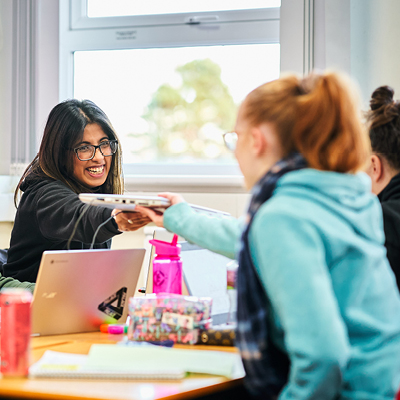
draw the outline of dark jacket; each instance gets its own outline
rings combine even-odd
[[[79,200],[78,195],[59,181],[47,179],[40,179],[32,180],[27,178],[21,188],[23,194],[17,211],[9,248],[7,262],[3,266],[3,276],[12,277],[22,281],[32,282],[36,281],[42,253],[46,250],[67,250],[67,243],[75,227],[77,220],[85,207],[84,203]],[[79,222],[70,245],[70,249],[89,249],[94,234],[99,225],[111,216],[111,209],[94,206],[90,206]],[[94,248],[110,248],[112,237],[119,233],[116,221],[112,219],[101,228],[97,235]]]
[[[400,288],[400,173],[399,175],[394,176],[387,186],[382,191],[378,196],[381,203],[383,212],[384,228],[386,238],[385,245],[387,249],[387,257],[396,277],[398,287]]]

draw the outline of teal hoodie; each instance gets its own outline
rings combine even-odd
[[[250,253],[270,302],[270,316],[271,338],[291,359],[291,368],[288,382],[278,399],[336,399],[339,394],[339,399],[392,400],[400,384],[400,298],[394,276],[386,258],[381,207],[376,197],[370,193],[370,179],[364,174],[352,175],[306,169],[287,174],[279,180],[272,198],[261,207],[255,217],[250,232]],[[167,229],[174,227],[177,219],[186,221],[185,231],[194,231],[199,224],[190,224],[191,211],[184,206],[172,206],[165,214],[164,224]],[[210,226],[211,232],[202,224],[202,246],[209,235],[212,239],[211,247],[216,247],[215,225],[219,225],[215,220]],[[240,222],[232,220],[230,237],[238,239]],[[220,237],[221,244],[226,247],[227,237]],[[174,231],[185,236],[184,232]]]

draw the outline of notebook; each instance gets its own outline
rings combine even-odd
[[[32,303],[32,335],[49,335],[96,331],[101,323],[108,322],[125,323],[128,312],[128,301],[135,293],[145,253],[145,249],[127,249],[121,250],[98,249],[94,250],[45,251],[42,257]]]
[[[92,366],[93,362],[89,355],[83,354],[62,353],[50,350],[47,350],[40,359],[29,368],[29,378],[36,378],[77,379],[113,379],[124,380],[151,379],[162,380],[181,379],[185,377],[185,373],[182,369],[170,365],[167,367],[159,367],[157,363],[154,364],[152,370],[146,369],[134,364],[135,358],[132,358],[132,365],[129,370],[111,364],[115,360],[119,362],[114,351],[105,353],[104,356],[100,356],[100,361],[106,357],[111,356],[108,363],[105,367],[96,365]],[[95,354],[93,344],[91,348],[92,359],[94,355],[96,361],[99,357],[99,354]],[[142,356],[144,354],[135,354],[134,356]]]
[[[188,373],[198,373],[224,376],[228,378],[245,376],[239,353],[235,353],[201,350],[167,348],[153,345],[143,346],[124,346],[105,344],[92,344],[88,355],[61,353],[47,350],[39,361],[30,367],[29,374],[30,378],[75,378],[98,379],[181,379]]]

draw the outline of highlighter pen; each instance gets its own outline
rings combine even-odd
[[[100,331],[104,333],[115,334],[126,334],[128,330],[128,326],[125,324],[103,324],[101,325],[100,326]]]

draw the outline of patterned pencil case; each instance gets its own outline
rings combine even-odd
[[[211,314],[212,298],[159,293],[154,297],[134,297],[129,299],[129,311],[130,321],[128,331],[128,339],[138,341],[157,341],[172,340],[176,343],[183,343],[194,344],[198,342],[200,329],[207,329],[211,327],[212,323]]]

